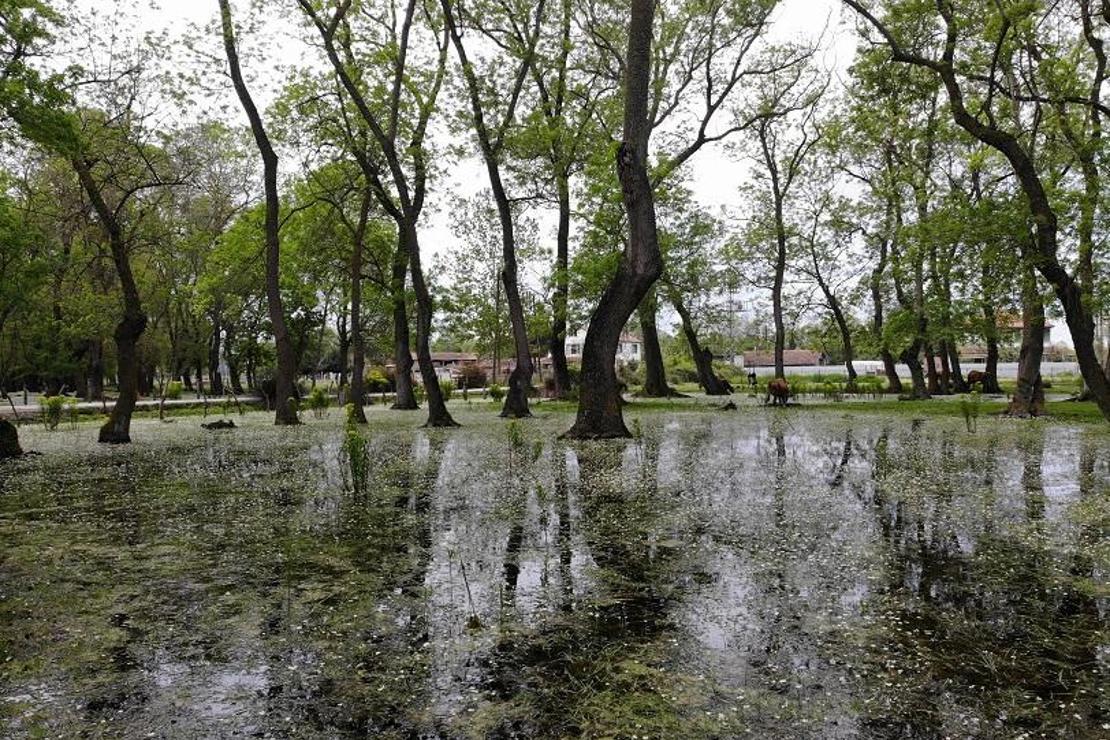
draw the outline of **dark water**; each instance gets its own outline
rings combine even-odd
[[[90,430],[24,433],[25,445],[48,454],[0,467],[0,735],[7,737],[771,737],[775,738],[1110,737],[1110,436],[1100,429],[984,420],[971,436],[960,422],[749,409],[736,413],[644,413],[639,440],[573,445],[555,440],[569,419],[558,415],[509,426],[488,414],[460,413],[463,430],[418,431],[414,417],[377,411],[353,454],[337,416],[292,430],[275,430],[261,414],[233,433],[203,433],[194,420],[140,423],[131,449],[98,448]]]

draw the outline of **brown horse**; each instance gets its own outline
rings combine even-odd
[[[775,378],[769,382],[767,387],[768,391],[767,399],[771,401],[773,405],[786,405],[790,396],[790,389],[789,384],[785,379],[779,378]]]

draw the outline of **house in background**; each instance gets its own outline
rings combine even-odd
[[[826,364],[828,358],[822,353],[814,350],[796,349],[788,349],[783,351],[783,362],[785,367],[822,366]],[[774,351],[748,351],[743,353],[741,367],[749,368],[766,367],[775,367],[775,356]]]
[[[616,358],[619,364],[634,361],[641,361],[643,357],[643,342],[641,338],[629,333],[625,333],[620,336]],[[579,332],[572,336],[568,336],[565,341],[565,349],[568,362],[573,363],[580,363],[585,342],[585,332]]]
[[[454,352],[431,352],[431,358],[436,374],[440,381],[455,380],[459,375],[463,367],[467,365],[478,365],[478,356],[472,353]],[[411,373],[414,382],[421,382],[418,356],[414,352],[412,356],[413,362]],[[395,366],[394,362],[386,365],[387,370],[393,370]]]

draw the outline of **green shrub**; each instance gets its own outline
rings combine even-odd
[[[382,367],[372,367],[367,371],[364,381],[364,390],[369,393],[384,393],[394,391],[394,385],[392,377],[388,374],[386,368]]]
[[[166,387],[164,393],[165,398],[171,400],[178,400],[182,398],[183,390],[183,385],[180,381],[172,380],[166,384]]]
[[[323,417],[330,403],[329,399],[326,392],[323,387],[317,386],[308,393],[307,404],[315,417],[319,419]]]
[[[439,381],[439,388],[444,401],[450,401],[455,391],[455,383],[451,380],[447,379]]]
[[[499,383],[493,383],[489,385],[488,389],[490,397],[493,401],[498,402],[502,401],[505,395],[505,390]]]
[[[71,404],[75,407],[76,401],[62,396],[53,396],[49,397],[42,397],[39,402],[44,424],[48,430],[52,431],[56,430],[62,419],[63,413],[67,406]]]

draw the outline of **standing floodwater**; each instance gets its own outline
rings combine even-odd
[[[970,435],[959,421],[747,409],[740,414],[644,413],[637,440],[575,444],[556,440],[569,418],[559,415],[513,424],[481,414],[461,414],[462,430],[416,430],[409,417],[372,413],[357,466],[337,416],[295,429],[276,429],[260,414],[232,433],[208,433],[180,424],[135,423],[130,449],[97,447],[86,430],[23,433],[24,446],[47,453],[0,466],[0,736],[307,737],[923,737],[1110,737],[1110,436],[1096,428],[992,420]]]

